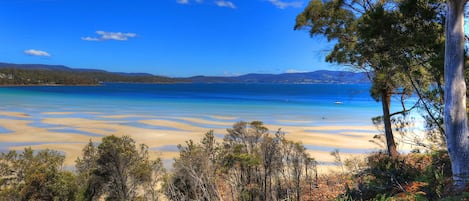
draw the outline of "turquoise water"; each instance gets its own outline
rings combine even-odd
[[[156,119],[176,121],[208,129],[227,128],[219,125],[210,125],[176,118],[187,117],[219,122],[234,123],[241,120],[246,121],[260,120],[267,124],[290,126],[348,126],[352,125],[363,126],[373,125],[370,119],[381,114],[381,104],[370,98],[369,93],[370,85],[366,84],[343,85],[325,84],[305,85],[271,84],[105,84],[101,86],[49,86],[5,87],[0,88],[0,94],[1,98],[0,111],[7,112],[20,112],[28,115],[24,117],[0,114],[0,119],[9,119],[30,120],[29,126],[44,128],[51,132],[78,134],[89,136],[103,136],[99,133],[87,132],[74,127],[66,127],[62,125],[48,124],[41,121],[46,118],[83,118],[92,120],[117,121],[112,117],[105,117],[111,115],[129,115],[118,119],[118,124],[141,128],[171,130],[179,130],[177,128],[145,124],[140,120]],[[0,150],[6,150],[10,146],[30,145],[39,144],[23,142],[17,143],[1,142]],[[331,151],[334,147],[309,147],[311,149]],[[13,132],[0,126],[0,139],[3,134],[7,134]],[[324,131],[324,133],[348,132],[346,130]],[[369,150],[347,150],[353,154]],[[175,145],[169,145],[160,149],[169,149],[173,150]],[[224,133],[215,133],[221,137]],[[343,104],[335,104],[336,100]],[[279,128],[269,128],[274,131]],[[59,112],[67,112],[65,115]]]
[[[211,116],[231,116],[245,121],[260,120],[269,123],[285,120],[302,122],[319,121],[324,124],[336,122],[342,122],[346,124],[362,124],[369,125],[371,117],[380,115],[380,104],[371,99],[369,95],[369,85],[338,85],[328,84],[306,85],[256,84],[167,84],[163,85],[147,84],[106,84],[102,86],[52,86],[30,87],[16,87],[0,88],[0,94],[2,98],[1,110],[23,112],[39,118],[50,115],[43,115],[42,112],[70,112],[75,113],[96,112],[108,115],[120,115],[124,114],[196,117],[210,119]],[[80,118],[95,118],[95,115],[78,114]],[[343,102],[343,104],[333,104],[337,101]],[[73,116],[77,114],[63,116]]]

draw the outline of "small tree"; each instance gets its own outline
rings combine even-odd
[[[167,180],[165,184],[165,191],[168,199],[181,201],[186,200],[234,200],[247,201],[258,200],[262,201],[285,200],[301,200],[305,185],[312,182],[311,172],[314,172],[314,159],[309,157],[301,143],[297,143],[286,140],[282,132],[270,133],[260,120],[251,122],[238,122],[228,129],[222,144],[216,143],[213,132],[208,132],[199,144],[189,141],[184,145],[179,146],[179,158],[175,159],[174,172]]]
[[[21,154],[15,151],[11,151],[5,154],[3,152],[0,156],[0,200],[59,200],[70,201],[75,200],[75,196],[78,188],[75,182],[75,176],[70,172],[62,170],[64,155],[56,151],[45,149],[36,153],[30,148],[26,148]]]
[[[83,150],[83,157],[77,159],[77,169],[78,173],[86,178],[82,192],[82,198],[85,200],[95,200],[103,196],[108,200],[127,201],[136,200],[139,195],[139,191],[143,191],[143,197],[149,200],[159,200],[154,190],[156,183],[165,170],[162,167],[161,160],[154,161],[149,159],[148,148],[146,145],[141,145],[138,149],[133,139],[127,136],[120,137],[112,136],[107,136],[102,139],[102,143],[96,148],[91,141]]]
[[[165,186],[165,193],[170,200],[221,200],[218,184],[218,168],[217,164],[218,150],[219,148],[215,141],[213,132],[211,131],[206,133],[200,144],[197,144],[192,141],[187,141],[185,145],[179,145],[179,158],[175,159],[173,173],[166,183]]]

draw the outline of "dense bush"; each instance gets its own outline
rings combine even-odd
[[[282,131],[271,132],[260,122],[237,122],[228,132],[223,140],[217,140],[212,132],[208,132],[199,144],[190,140],[184,145],[179,145],[179,157],[175,159],[172,171],[167,175],[160,160],[150,160],[148,147],[144,145],[137,146],[134,140],[129,137],[106,136],[98,146],[91,142],[84,147],[82,156],[77,159],[76,172],[65,171],[63,165],[64,155],[59,152],[50,150],[33,151],[29,147],[21,153],[11,151],[0,155],[0,200],[16,201],[29,200],[85,200],[89,201],[101,199],[110,200],[131,200],[154,201],[164,198],[170,200],[237,200],[241,201],[300,200],[336,200],[340,201],[367,200],[442,200],[446,201],[461,200],[469,200],[469,188],[464,191],[452,191],[451,163],[446,151],[434,151],[430,153],[411,153],[393,157],[383,153],[371,153],[364,159],[357,158],[347,159],[343,163],[338,151],[332,155],[345,167],[339,174],[317,175],[317,162],[308,155],[302,144],[286,140]]]
[[[35,152],[30,148],[26,148],[22,153],[12,151],[0,154],[0,200],[16,201],[17,200],[50,200],[73,201],[77,193],[77,185],[75,175],[68,171],[63,170],[63,165],[64,155],[56,151],[50,150],[43,150]]]
[[[437,200],[451,193],[449,187],[451,184],[451,168],[449,158],[446,151],[434,151],[427,154],[411,153],[394,158],[384,153],[378,153],[370,154],[367,158],[366,168],[358,173],[351,175],[354,187],[350,189],[344,194],[339,196],[338,200],[397,200]]]
[[[308,194],[307,185],[311,183],[315,171],[315,161],[306,153],[303,145],[286,140],[282,132],[271,133],[260,121],[236,123],[228,132],[221,144],[215,142],[213,133],[208,132],[200,144],[189,141],[184,145],[179,145],[180,157],[175,160],[173,172],[166,184],[165,194],[171,200],[238,200],[242,201],[261,200],[301,200],[304,194]]]

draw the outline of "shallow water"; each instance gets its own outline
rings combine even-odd
[[[92,120],[96,122],[148,129],[175,131],[180,131],[185,129],[163,125],[153,125],[141,122],[147,120],[163,120],[206,129],[224,129],[238,121],[249,121],[258,120],[270,125],[281,126],[305,127],[318,126],[368,126],[372,125],[370,118],[380,115],[381,111],[380,104],[369,97],[369,84],[342,85],[332,84],[298,85],[290,84],[116,84],[112,83],[99,86],[44,86],[6,87],[0,88],[1,104],[0,111],[6,113],[0,114],[0,119],[25,120],[31,121],[28,126],[46,129],[51,132],[58,132],[66,134],[78,134],[88,136],[102,136],[102,133],[83,129],[81,125],[66,125],[42,122],[46,119],[53,119],[72,118]],[[6,150],[9,146],[28,145],[35,145],[39,142],[5,142],[1,140],[2,136],[13,131],[0,127],[0,150]],[[327,134],[340,134],[347,137],[347,132],[357,132],[365,133],[369,130],[351,129],[342,129],[322,131]],[[331,151],[334,147],[307,145],[308,149],[323,151]],[[169,144],[165,146],[155,147],[155,150],[166,150],[169,146],[173,152],[176,144]],[[352,153],[367,152],[368,148],[362,149],[346,149]],[[100,131],[113,132],[113,128],[103,127]],[[215,136],[222,137],[224,133],[218,132]],[[20,115],[8,115],[12,112],[21,113]],[[336,100],[343,104],[335,104]],[[269,128],[274,131],[279,128]],[[313,133],[318,130],[308,130]],[[187,140],[192,138],[187,135]],[[288,134],[289,130],[283,130]]]
[[[166,84],[162,85],[150,84],[106,84],[102,86],[52,86],[30,87],[16,87],[0,88],[3,110],[9,111],[22,112],[35,117],[52,116],[43,114],[43,112],[69,112],[73,114],[57,114],[53,116],[92,118],[99,119],[95,114],[82,114],[86,112],[95,112],[100,114],[99,116],[110,115],[136,115],[190,117],[196,117],[209,118],[215,116],[226,116],[233,117],[237,120],[260,120],[266,122],[276,123],[290,121],[289,124],[301,126],[303,121],[307,124],[320,122],[329,123],[340,122],[358,124],[368,124],[371,117],[379,115],[380,105],[369,97],[369,85],[341,85],[327,84],[305,85],[265,84]],[[334,104],[337,100],[344,104]]]

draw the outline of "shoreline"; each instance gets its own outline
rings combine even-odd
[[[64,86],[101,86],[101,84],[78,84],[74,85],[60,84],[7,84],[9,85],[0,84],[0,88],[9,87],[22,87],[39,86],[37,87],[44,86],[55,86],[59,87]]]
[[[40,121],[44,126],[35,126],[33,119],[37,118],[28,114],[19,112],[2,112],[0,118],[0,127],[12,131],[8,133],[0,133],[1,145],[2,150],[21,150],[28,146],[34,149],[55,149],[66,154],[64,165],[73,167],[75,159],[80,156],[83,148],[89,141],[100,142],[100,137],[111,135],[121,136],[126,135],[130,136],[139,144],[143,143],[149,146],[154,157],[161,156],[163,160],[171,160],[178,155],[175,146],[179,144],[185,144],[187,140],[199,141],[207,131],[213,130],[220,142],[227,129],[237,122],[230,117],[219,116],[220,120],[214,119],[208,120],[203,118],[185,117],[147,116],[142,120],[138,120],[143,126],[139,124],[134,125],[119,117],[139,116],[130,114],[122,115],[116,115],[109,119],[94,119],[71,117],[66,117],[77,113],[61,112],[49,112],[45,111],[44,114],[61,114],[57,116],[42,117]],[[346,150],[341,154],[355,156],[363,153],[359,150],[369,150],[378,148],[373,144],[368,142],[375,134],[372,126],[337,125],[333,126],[289,126],[277,124],[264,124],[272,132],[279,128],[288,133],[285,135],[288,140],[299,141],[306,147],[311,156],[320,162],[329,163],[333,161],[333,157],[328,155],[332,149]],[[20,119],[8,119],[8,117],[18,118]],[[226,122],[227,118],[234,122]],[[333,134],[329,131],[338,131]],[[347,150],[352,151],[348,154]]]
[[[61,87],[80,86],[103,86],[103,84],[192,84],[194,83],[186,82],[147,82],[149,83],[143,82],[102,82],[104,83],[94,84],[10,84],[4,85],[6,84],[0,84],[0,88],[7,87],[21,87],[26,86],[30,87],[39,86],[37,87],[46,86]]]
[[[214,84],[241,84],[264,85],[368,85],[371,83],[354,83],[328,82],[306,83],[297,83],[275,82],[207,82],[181,81],[176,82],[101,82],[97,84],[0,84],[0,88],[3,87],[10,87],[33,86],[56,86],[60,87],[75,86],[103,86],[103,84],[137,84],[135,85],[144,84],[205,84],[209,85]]]
[[[27,85],[3,86],[4,104],[0,106],[0,150],[21,150],[28,146],[34,149],[55,149],[66,154],[65,166],[74,166],[76,157],[81,156],[81,151],[90,140],[99,144],[102,137],[112,135],[121,136],[126,135],[134,139],[137,144],[145,144],[150,147],[153,157],[161,156],[162,160],[171,161],[178,154],[177,145],[190,140],[197,142],[212,129],[217,140],[221,141],[229,128],[239,121],[262,121],[272,134],[281,129],[287,140],[302,143],[311,155],[324,165],[328,165],[334,158],[328,154],[337,148],[345,155],[355,155],[377,149],[376,145],[369,142],[378,132],[368,119],[374,112],[364,95],[356,95],[368,87],[362,85],[354,95],[354,101],[347,95],[340,95],[338,90],[336,97],[347,97],[351,104],[338,106],[332,103],[327,93],[319,90],[318,102],[313,101],[317,87],[306,87],[308,94],[300,93],[291,93],[291,89],[304,89],[297,86],[283,88],[270,99],[271,93],[262,94],[263,91],[274,89],[278,86],[292,84],[255,84],[230,87],[198,86],[191,87],[191,83],[163,83],[176,85],[168,87],[164,86],[158,87],[134,86],[112,82],[102,88],[78,88],[60,89],[70,85],[41,85],[52,87],[43,91],[38,89],[38,93],[11,89],[12,93],[6,88],[13,87],[41,86],[39,85]],[[298,101],[285,101],[290,95]],[[339,87],[329,84],[334,91]],[[355,88],[355,84],[347,88]],[[155,84],[153,83],[137,83],[141,84]],[[261,87],[255,85],[270,85]],[[317,85],[322,89],[323,85]]]

